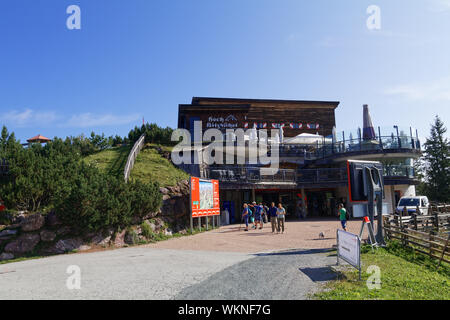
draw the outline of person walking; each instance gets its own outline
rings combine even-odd
[[[347,216],[346,218],[347,213],[346,209],[344,207],[343,203],[340,203],[338,207],[338,215],[340,219],[341,225],[344,231],[348,231],[346,230]]]
[[[249,206],[249,217],[250,221],[252,224],[252,229],[256,229],[255,222],[256,207],[256,203],[254,200]]]
[[[272,201],[271,206],[269,209],[270,220],[272,228],[272,233],[274,233],[277,228],[277,209],[274,202],[273,203]]]
[[[243,222],[245,222],[246,228],[245,227],[244,231],[248,231],[248,225],[249,213],[249,209],[247,204],[245,202],[243,205],[242,218],[241,224]]]
[[[254,207],[254,213],[255,225],[255,229],[258,229],[258,224],[260,227],[259,229],[262,229],[262,222],[261,224],[262,218],[262,208],[260,205],[256,205],[256,202],[253,203]]]
[[[283,234],[284,233],[285,227],[285,221],[286,211],[283,207],[281,203],[279,203],[277,210],[277,218],[278,226],[277,230],[279,234],[280,230]]]

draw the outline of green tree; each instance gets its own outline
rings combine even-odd
[[[432,200],[440,202],[450,202],[450,142],[445,136],[447,130],[442,121],[437,115],[434,122],[435,123],[431,126],[430,137],[426,141],[424,145],[425,150],[423,158],[425,179],[424,190],[428,197]]]

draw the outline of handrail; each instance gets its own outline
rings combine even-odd
[[[129,177],[132,169],[134,166],[135,161],[139,153],[143,147],[144,145],[145,139],[145,135],[143,134],[135,143],[132,149],[129,154],[124,170],[124,176],[125,182],[128,182]]]

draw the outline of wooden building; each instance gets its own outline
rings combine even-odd
[[[259,129],[276,129],[282,126],[284,130],[285,137],[292,137],[302,133],[318,133],[323,136],[328,136],[332,134],[332,129],[335,125],[335,110],[340,102],[332,101],[277,100],[265,99],[208,98],[202,97],[194,97],[191,104],[179,104],[178,128],[182,128],[192,130],[194,121],[202,121],[202,127],[204,131],[210,128],[217,128],[222,130],[239,128],[248,129],[255,127]]]

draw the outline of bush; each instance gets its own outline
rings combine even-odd
[[[146,123],[147,124],[141,126],[140,128],[136,126],[134,129],[129,132],[128,139],[133,143],[137,141],[142,134],[145,134],[145,142],[150,143],[166,145],[171,145],[175,144],[171,140],[173,129],[169,127],[163,128],[154,123],[150,124]]]
[[[150,225],[144,222],[141,225],[142,234],[145,238],[150,239],[153,237],[153,231],[150,226]]]
[[[159,209],[162,199],[157,182],[148,184],[138,183],[134,183],[126,184],[123,179],[103,174],[97,172],[90,174],[86,174],[78,176],[70,193],[66,196],[62,196],[57,205],[56,210],[63,221],[81,229],[97,230],[108,227],[118,228],[130,225],[133,217],[141,217]],[[90,172],[87,169],[85,173]]]
[[[112,176],[101,172],[95,167],[82,161],[82,153],[89,149],[90,144],[98,148],[104,146],[105,139],[102,135],[97,142],[95,134],[92,142],[84,138],[68,138],[64,141],[57,138],[43,146],[39,144],[33,144],[26,148],[22,148],[7,132],[4,127],[0,140],[0,156],[8,162],[9,168],[9,177],[0,180],[0,193],[7,208],[11,209],[32,211],[55,209],[58,214],[63,221],[79,230],[97,230],[107,227],[125,227],[130,224],[133,217],[142,217],[147,214],[158,210],[162,201],[158,183],[149,183],[131,182],[127,185],[121,177]]]

